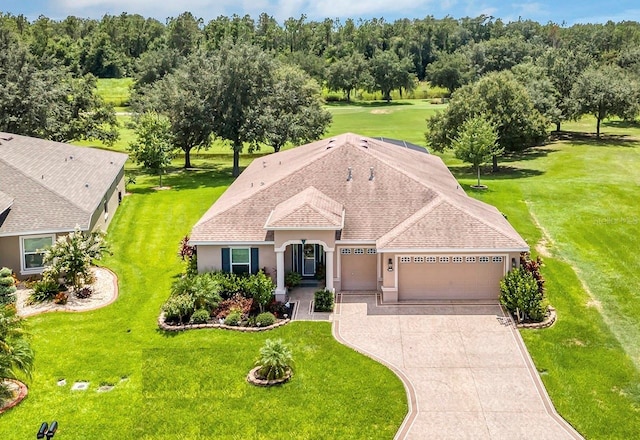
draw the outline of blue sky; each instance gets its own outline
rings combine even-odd
[[[207,21],[220,15],[249,14],[256,18],[262,11],[272,15],[281,22],[288,17],[299,17],[303,12],[309,19],[336,18],[360,18],[383,17],[388,21],[403,17],[420,18],[429,15],[440,17],[448,15],[457,18],[468,16],[474,17],[484,13],[508,21],[514,21],[520,17],[544,23],[551,21],[566,24],[631,20],[640,21],[640,5],[637,0],[618,0],[610,2],[599,0],[539,0],[535,1],[517,0],[509,1],[499,0],[305,0],[136,0],[0,0],[0,11],[26,15],[30,20],[42,15],[57,19],[72,15],[83,17],[98,18],[105,14],[138,13],[147,17],[154,17],[162,21],[167,17],[176,16],[187,10]]]

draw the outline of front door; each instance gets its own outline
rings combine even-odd
[[[303,248],[303,253],[302,276],[314,276],[316,271],[316,260],[315,249],[317,247],[313,244],[305,244]]]

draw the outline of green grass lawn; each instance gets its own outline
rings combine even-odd
[[[60,313],[37,316],[28,320],[37,357],[35,373],[27,400],[13,410],[1,416],[0,438],[13,439],[31,438],[42,420],[59,420],[61,439],[153,439],[240,438],[264,439],[285,438],[392,438],[407,411],[404,388],[398,378],[383,366],[341,345],[333,339],[329,323],[294,323],[268,333],[248,334],[211,330],[166,334],[157,329],[156,320],[172,280],[182,269],[176,252],[179,240],[231,181],[229,169],[212,167],[207,171],[173,172],[165,181],[173,188],[168,191],[154,191],[155,179],[140,177],[116,214],[110,229],[113,255],[103,262],[119,275],[120,299],[105,309],[84,313]],[[288,385],[269,389],[252,387],[245,379],[265,338],[281,337],[292,346],[295,363],[295,377]],[[79,380],[91,381],[89,391],[70,391],[70,384]],[[97,393],[101,384],[115,384],[114,391]],[[62,388],[55,384],[63,377],[70,383]]]
[[[126,111],[125,106],[126,108],[129,104],[130,89],[134,82],[133,78],[112,78],[108,79],[97,79],[97,92],[106,102],[115,106],[120,111]]]

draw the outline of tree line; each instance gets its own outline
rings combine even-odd
[[[435,150],[451,147],[463,122],[480,115],[496,130],[496,147],[507,152],[525,148],[545,140],[550,122],[560,131],[563,122],[589,113],[596,118],[598,136],[601,121],[614,115],[631,120],[638,114],[640,66],[640,23],[628,21],[618,23],[562,25],[522,20],[507,23],[489,16],[404,19],[387,22],[383,18],[366,20],[308,20],[305,15],[280,22],[264,13],[255,19],[249,16],[221,16],[207,22],[187,12],[163,22],[133,14],[106,15],[99,20],[70,17],[58,21],[42,16],[32,22],[21,16],[0,13],[0,130],[65,141],[86,138],[112,142],[118,134],[113,110],[95,93],[95,78],[134,77],[133,105],[137,112],[151,111],[166,119],[173,134],[169,144],[185,152],[185,166],[189,166],[189,150],[206,147],[212,135],[227,140],[237,151],[246,143],[252,148],[270,144],[275,151],[288,142],[297,142],[320,136],[329,119],[319,107],[319,88],[341,93],[347,101],[362,90],[378,90],[387,101],[395,89],[402,95],[424,80],[447,89],[452,99],[447,109],[428,121],[427,143]],[[186,114],[193,120],[211,119],[206,126],[188,127]],[[250,58],[234,60],[239,52]],[[183,103],[183,108],[173,107],[167,103]],[[192,104],[196,97],[202,106]],[[230,123],[232,115],[239,126]]]

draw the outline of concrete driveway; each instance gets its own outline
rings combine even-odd
[[[396,439],[537,439],[561,440],[583,438],[555,412],[519,334],[498,305],[378,305],[376,294],[362,295],[341,294],[334,318],[334,335],[338,340],[388,365],[404,382],[410,404],[409,412],[397,434]]]

